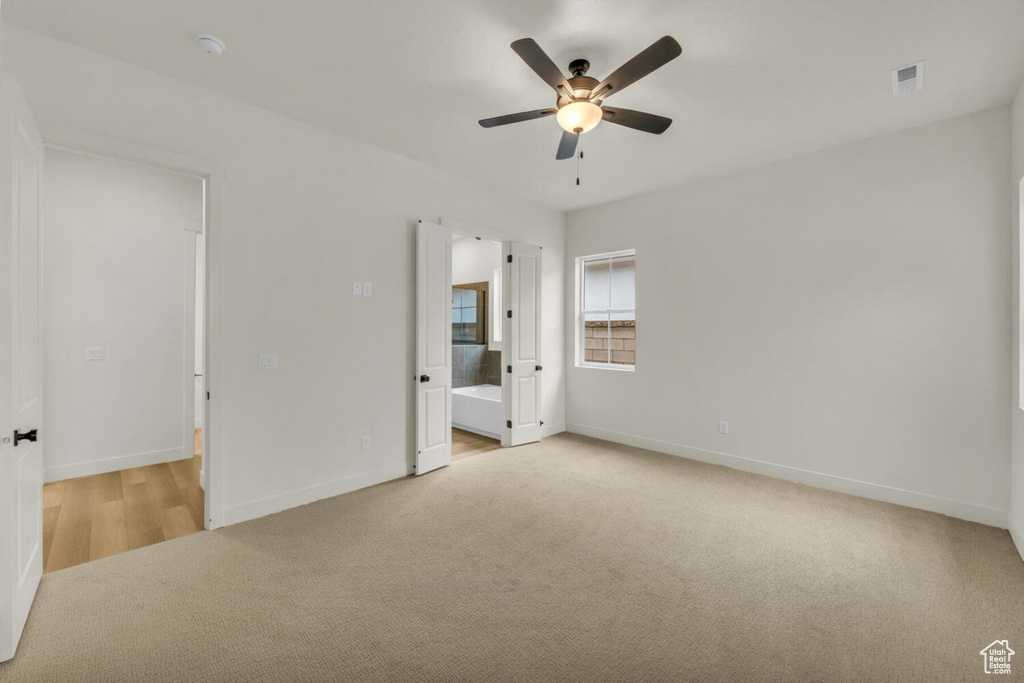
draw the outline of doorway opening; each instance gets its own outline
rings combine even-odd
[[[469,234],[453,233],[452,242],[451,338],[452,378],[452,461],[500,448],[504,410],[502,403],[502,317],[502,300],[501,283],[503,246],[501,242]]]
[[[492,440],[468,444],[466,450],[478,453],[497,448],[495,436],[500,436],[500,447],[516,446],[539,441],[543,435],[542,402],[541,247],[463,234],[458,241],[451,227],[420,220],[416,228],[416,309],[415,340],[415,447],[410,470],[418,476],[451,464],[453,457],[453,436]],[[463,355],[461,368],[453,368],[453,353]],[[494,257],[501,248],[496,272]],[[456,377],[462,386],[453,388]]]
[[[50,146],[44,152],[43,200],[46,238],[42,250],[42,317],[46,440],[43,497],[43,572],[52,572],[204,529],[208,520],[203,449],[205,420],[205,303],[207,182],[204,177],[145,163]]]

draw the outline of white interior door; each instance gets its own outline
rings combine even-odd
[[[450,228],[421,221],[418,226],[417,243],[417,295],[416,346],[416,440],[415,473],[419,475],[450,464],[452,452],[451,435],[451,394],[452,382],[451,361],[452,232]]]
[[[0,662],[13,658],[42,574],[42,515],[43,445],[35,440],[37,430],[42,433],[42,381],[39,312],[40,264],[40,206],[42,163],[42,141],[23,98],[12,77],[7,74],[0,76],[0,268]]]
[[[542,375],[541,352],[541,247],[506,242],[504,250],[504,300],[506,304],[505,333],[503,337],[503,364],[507,372],[503,374],[506,423],[502,441],[503,445],[512,446],[539,441],[541,437],[541,379]]]

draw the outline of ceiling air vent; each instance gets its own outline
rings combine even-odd
[[[916,63],[902,68],[892,70],[891,73],[893,96],[896,97],[917,91],[923,89],[924,67],[924,61],[920,61]]]

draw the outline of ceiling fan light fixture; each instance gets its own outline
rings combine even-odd
[[[589,69],[589,61],[577,58],[568,67],[573,76],[568,79],[533,39],[525,38],[512,42],[511,47],[534,72],[557,93],[556,108],[538,109],[478,120],[479,126],[489,128],[538,119],[554,115],[563,131],[555,158],[561,160],[582,157],[579,135],[593,129],[598,123],[606,118],[610,123],[656,135],[664,133],[671,123],[671,119],[640,111],[602,106],[606,99],[660,68],[680,55],[682,50],[677,41],[670,36],[663,36],[601,81],[586,75]]]
[[[601,107],[589,101],[575,101],[566,104],[559,109],[556,117],[559,124],[564,130],[570,133],[584,133],[592,129],[602,120],[603,114]]]

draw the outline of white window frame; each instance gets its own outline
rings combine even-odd
[[[636,318],[636,303],[634,299],[634,308],[588,310],[584,308],[584,282],[585,264],[592,261],[610,260],[621,257],[636,257],[636,249],[628,249],[619,251],[581,256],[576,258],[576,316],[575,320],[576,352],[576,367],[599,369],[623,372],[635,372],[636,366],[636,361],[631,365],[589,362],[585,361],[585,336],[583,324],[584,315],[588,313],[604,313],[611,314],[633,312],[634,322]],[[634,272],[634,289],[636,275]]]

